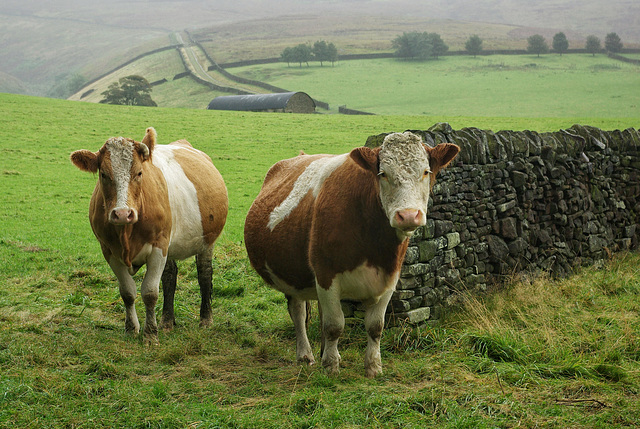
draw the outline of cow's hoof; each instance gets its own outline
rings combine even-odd
[[[339,366],[340,365],[336,365],[332,366],[324,366],[325,369],[328,374],[334,376],[334,375],[338,375],[340,371]]]
[[[199,325],[201,327],[207,327],[211,325],[212,323],[212,318],[201,318]]]
[[[340,360],[339,358],[337,359],[324,359],[322,360],[322,364],[326,371],[331,375],[337,375],[339,372],[339,366]]]
[[[172,330],[177,325],[175,321],[176,320],[168,320],[162,319],[159,324],[158,329],[164,332],[168,332]]]
[[[143,344],[148,347],[157,346],[159,345],[158,335],[144,335],[143,340]]]
[[[378,367],[373,368],[373,367],[369,368],[366,368],[365,373],[367,378],[374,378],[377,376],[382,374],[383,373],[382,368]]]
[[[126,320],[125,323],[125,334],[131,335],[134,336],[140,333],[140,325],[135,323],[130,320]]]
[[[316,362],[314,357],[312,356],[314,355],[305,355],[297,358],[297,363],[300,365],[304,365],[311,366],[315,365]]]

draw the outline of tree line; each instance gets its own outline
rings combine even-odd
[[[392,40],[392,46],[394,50],[394,56],[400,59],[419,60],[437,59],[448,51],[449,47],[437,33],[422,32],[405,32]],[[297,63],[301,68],[304,63],[308,66],[310,61],[320,61],[321,67],[325,61],[334,64],[338,59],[338,51],[334,44],[323,41],[316,41],[314,45],[302,44],[286,48],[282,51],[280,59],[289,65]],[[551,50],[546,40],[541,34],[534,34],[527,39],[527,52],[538,55],[547,53]],[[483,40],[477,35],[471,35],[465,43],[465,51],[470,55],[476,56],[483,53]],[[616,53],[621,51],[623,46],[621,38],[613,31],[605,36],[604,49],[609,52]],[[563,54],[568,51],[569,43],[567,37],[562,31],[554,35],[551,47],[555,53]],[[600,40],[597,36],[591,35],[586,38],[585,50],[594,55],[602,51],[602,45]]]
[[[316,41],[313,46],[306,44],[298,44],[297,46],[285,48],[281,54],[281,61],[286,62],[289,66],[293,63],[298,63],[301,68],[304,62],[309,66],[309,61],[319,61],[322,67],[324,62],[331,62],[333,66],[338,58],[338,52],[336,46],[332,43],[328,43],[324,41]]]
[[[527,40],[528,44],[527,49],[528,52],[539,55],[549,52],[549,47],[545,39],[542,35],[537,34],[530,36]],[[606,35],[604,47],[606,51],[613,53],[617,53],[621,51],[623,46],[621,39],[614,31]],[[564,32],[559,32],[554,35],[552,42],[552,48],[554,52],[562,54],[568,51],[568,41]],[[593,55],[602,51],[602,47],[600,39],[596,35],[591,35],[586,38],[585,50]]]
[[[406,32],[392,40],[392,45],[395,50],[394,54],[397,58],[418,60],[435,59],[447,52],[448,47],[437,33]],[[549,47],[543,35],[536,34],[527,38],[527,52],[539,55],[549,52]],[[483,40],[477,35],[471,35],[464,45],[467,53],[475,57],[483,52]],[[613,53],[621,52],[623,46],[620,37],[613,31],[605,36],[605,50]],[[562,31],[553,36],[552,47],[554,52],[562,54],[568,51],[569,43],[567,37]],[[589,53],[595,54],[602,51],[601,41],[598,37],[591,35],[586,38],[585,50]]]

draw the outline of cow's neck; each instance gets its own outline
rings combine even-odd
[[[133,231],[133,225],[126,225],[122,226],[117,226],[115,227],[120,243],[122,249],[122,253],[121,257],[123,262],[127,267],[131,267],[132,263],[132,260],[135,255],[131,255],[131,249],[130,242]]]
[[[390,273],[399,270],[404,259],[408,246],[409,238],[405,237],[399,237],[395,228],[391,226],[379,198],[376,193],[376,197],[366,203],[365,213],[372,213],[367,218],[365,223],[366,227],[366,231],[365,236],[371,237],[372,241],[368,247],[373,256],[370,258],[375,260],[370,262],[383,267]]]

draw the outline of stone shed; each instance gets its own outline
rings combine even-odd
[[[242,111],[265,112],[296,113],[315,113],[316,103],[309,95],[303,92],[287,92],[283,93],[258,94],[244,95],[220,96],[213,99],[209,104],[207,108],[211,110],[227,110]]]
[[[412,324],[436,323],[448,303],[461,291],[479,292],[519,271],[547,272],[554,276],[563,276],[572,272],[575,267],[597,263],[607,258],[613,252],[638,248],[640,229],[640,133],[635,129],[607,131],[580,125],[554,132],[512,131],[495,132],[473,128],[454,130],[445,122],[424,131],[416,131],[429,146],[448,141],[459,145],[462,151],[453,164],[439,174],[430,203],[426,226],[417,230],[410,242],[398,285],[388,309],[387,319],[391,324],[406,321]],[[359,304],[345,305],[345,316],[359,318],[363,313]],[[379,146],[386,134],[369,137],[367,147]]]

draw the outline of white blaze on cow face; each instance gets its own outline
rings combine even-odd
[[[142,173],[140,166],[140,171],[133,171],[134,161],[134,141],[120,137],[108,139],[105,145],[106,152],[108,153],[110,162],[108,167],[104,162],[100,168],[101,180],[103,192],[109,215],[109,222],[119,225],[132,224],[137,222],[138,218],[138,213],[137,208],[132,206],[130,202],[132,185],[139,187]],[[111,203],[115,196],[115,200],[110,208]]]
[[[410,132],[390,134],[386,137],[381,148],[379,156],[380,199],[391,226],[396,229],[399,238],[403,239],[411,235],[419,227],[425,225],[428,204],[431,187],[431,170],[428,155],[420,137]]]

